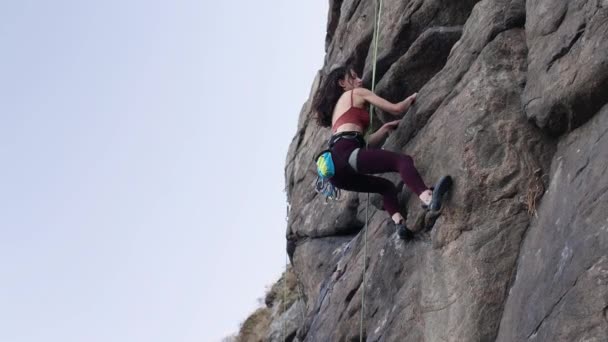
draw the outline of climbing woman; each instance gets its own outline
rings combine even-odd
[[[440,196],[433,196],[433,191],[427,187],[416,169],[413,160],[410,156],[384,150],[379,148],[388,135],[397,127],[399,120],[386,123],[375,132],[369,135],[366,146],[364,139],[364,133],[370,124],[370,116],[365,107],[370,104],[396,116],[404,113],[416,100],[416,93],[397,103],[392,103],[376,95],[371,91],[362,87],[362,81],[351,67],[340,67],[329,73],[313,99],[313,108],[316,112],[317,123],[323,127],[332,127],[332,134],[329,145],[335,170],[329,181],[337,188],[355,192],[378,193],[383,196],[384,209],[390,214],[398,234],[403,239],[410,240],[414,234],[405,224],[403,216],[399,213],[397,188],[392,182],[384,178],[369,175],[390,172],[399,172],[403,181],[418,197],[425,207],[439,208]]]

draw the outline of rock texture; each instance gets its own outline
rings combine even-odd
[[[547,129],[556,134],[561,134],[579,126],[596,114],[608,98],[608,32],[608,1],[602,0],[572,1],[539,0],[526,2],[526,8],[528,20],[526,25],[527,41],[530,50],[529,55],[528,81],[523,99],[527,116],[533,119],[539,126]]]
[[[412,155],[421,174],[429,185],[447,173],[456,180],[449,201],[431,232],[421,232],[416,240],[405,243],[397,238],[378,196],[372,195],[369,208],[365,194],[345,193],[341,201],[326,203],[312,188],[316,175],[312,158],[325,144],[331,132],[315,125],[308,100],[302,108],[297,133],[290,146],[286,163],[286,189],[290,207],[286,246],[301,286],[306,315],[294,319],[295,332],[288,341],[608,341],[608,50],[608,0],[494,0],[472,1],[420,0],[384,1],[380,27],[377,92],[394,102],[419,91],[416,105],[406,114],[383,148]],[[311,97],[328,71],[338,65],[353,63],[363,71],[364,80],[369,88],[372,68],[371,47],[374,1],[330,1],[325,64],[312,85]],[[404,188],[400,198],[411,225],[423,215],[419,201]],[[392,117],[380,111],[374,121],[378,124]],[[398,184],[398,175],[385,175]]]
[[[516,280],[507,299],[498,341],[604,341],[608,340],[608,323],[606,315],[608,304],[608,216],[606,209],[608,197],[608,106],[602,109],[593,119],[571,133],[560,142],[550,172],[551,183],[538,209],[538,217],[533,220],[520,251]]]

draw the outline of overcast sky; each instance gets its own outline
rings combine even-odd
[[[315,73],[322,66],[328,1],[64,0],[21,0],[0,2],[0,158],[0,338],[2,342],[140,342],[215,341],[237,331],[240,323],[256,308],[267,287],[277,280],[285,266],[285,223],[284,164],[289,143],[295,133],[299,112],[308,95]]]

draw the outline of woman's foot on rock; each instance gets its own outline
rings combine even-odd
[[[413,232],[408,228],[407,227],[404,222],[399,222],[401,223],[395,223],[395,227],[398,235],[401,239],[408,241],[408,240],[412,240],[414,237],[414,232]]]
[[[452,177],[448,175],[443,177],[439,180],[434,188],[431,201],[428,207],[429,210],[434,211],[439,211],[442,206],[442,199],[444,194],[448,192],[452,185]]]

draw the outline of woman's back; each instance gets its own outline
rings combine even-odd
[[[365,108],[365,102],[362,97],[357,96],[355,89],[350,91],[344,92],[338,100],[335,106],[332,117],[332,126],[334,132],[353,131],[363,132],[369,124],[369,114]]]

